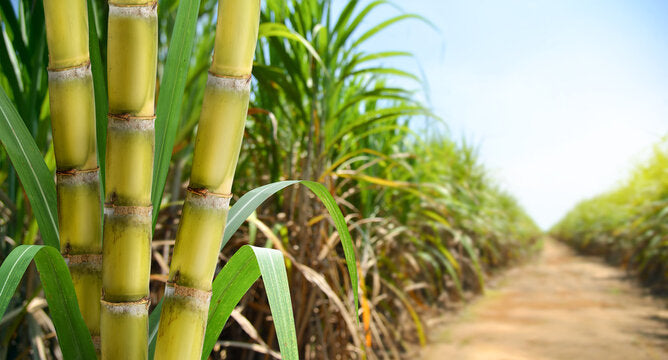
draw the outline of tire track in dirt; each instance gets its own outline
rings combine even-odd
[[[630,280],[622,270],[611,267],[594,258],[578,256],[564,245],[547,239],[542,254],[534,261],[509,271],[500,278],[497,286],[456,314],[445,318],[443,324],[431,333],[431,343],[422,353],[425,360],[447,359],[466,360],[546,360],[603,359],[608,360],[625,359],[668,359],[668,312],[665,300],[653,298],[644,290]]]

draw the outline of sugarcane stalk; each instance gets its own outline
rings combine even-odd
[[[49,54],[48,81],[53,140],[57,171],[56,171],[60,249],[68,264],[82,316],[99,351],[101,277],[101,254],[102,250],[101,233],[99,171],[96,155],[97,154],[94,92],[89,58],[87,5],[85,0],[43,0],[44,7],[47,39]]]
[[[259,0],[219,0],[217,26],[213,61],[209,72],[196,139],[191,176],[176,240],[161,316],[155,354],[155,359],[199,359],[201,355],[211,293],[211,286],[226,221],[233,180],[240,150],[248,107],[252,61],[257,39],[260,5]]]
[[[151,187],[154,149],[155,91],[157,60],[157,5],[156,1],[117,0],[109,2],[107,65],[109,108],[106,151],[105,194],[103,244],[101,330],[101,354],[103,359],[146,359],[148,355],[148,321],[151,230],[152,226]]]

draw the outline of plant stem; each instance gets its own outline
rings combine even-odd
[[[95,105],[88,45],[88,24],[86,0],[66,0],[62,1],[44,0],[46,29],[49,52],[49,93],[53,139],[57,170],[57,188],[59,231],[61,252],[67,260],[82,316],[99,351],[101,277],[100,275],[102,246],[101,239],[99,170],[96,156],[97,152],[95,120]]]
[[[205,91],[193,157],[192,172],[178,232],[162,311],[156,347],[156,359],[200,359],[211,293],[211,283],[216,266],[228,210],[233,179],[239,155],[248,107],[252,61],[257,40],[260,6],[259,0],[220,0],[219,4],[214,54]]]
[[[107,64],[109,108],[106,153],[104,229],[102,279],[101,344],[102,359],[146,359],[148,355],[148,321],[151,226],[151,190],[154,147],[155,93],[157,58],[157,2],[121,0],[109,2]]]

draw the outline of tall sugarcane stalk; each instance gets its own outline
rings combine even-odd
[[[207,81],[194,151],[192,170],[171,264],[158,333],[155,359],[200,359],[201,355],[211,293],[211,286],[226,221],[233,179],[239,155],[247,114],[253,56],[257,40],[260,6],[260,0],[219,0],[214,54]]]
[[[148,357],[148,313],[149,299],[150,247],[152,232],[151,184],[154,149],[155,92],[157,57],[157,5],[156,1],[126,0],[109,1],[107,64],[109,109],[106,151],[106,187],[104,213],[101,319],[101,354],[103,359],[144,359]]]
[[[43,0],[49,56],[48,80],[53,140],[57,170],[56,174],[59,229],[61,252],[67,260],[81,312],[95,344],[99,348],[102,244],[101,237],[99,171],[97,155],[94,94],[88,46],[88,24],[86,0]]]

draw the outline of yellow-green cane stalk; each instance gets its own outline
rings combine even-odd
[[[99,345],[101,278],[101,237],[99,171],[97,161],[94,92],[89,58],[87,6],[85,0],[44,0],[45,20],[49,54],[48,80],[53,140],[57,169],[57,188],[59,232],[62,253],[68,263],[77,296],[78,305],[95,344]]]
[[[194,151],[192,171],[170,268],[170,273],[161,315],[155,354],[155,359],[199,359],[201,355],[211,293],[211,284],[216,265],[227,215],[233,180],[244,130],[249,98],[252,61],[257,39],[260,5],[259,0],[220,0],[219,4],[214,54],[205,91]]]
[[[104,232],[102,278],[103,296],[101,316],[101,353],[103,359],[144,359],[148,357],[148,320],[151,228],[151,189],[154,148],[154,105],[157,59],[157,3],[153,1],[116,1],[109,2],[109,9],[107,62],[109,105],[106,158]]]

